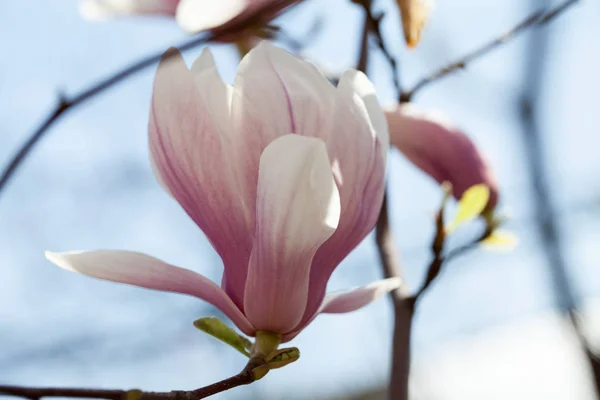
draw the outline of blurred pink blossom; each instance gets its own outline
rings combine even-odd
[[[91,20],[103,19],[112,17],[142,14],[160,14],[175,17],[180,27],[185,30],[192,33],[208,30],[224,29],[228,26],[241,20],[261,9],[270,5],[269,12],[261,15],[261,23],[266,23],[278,15],[280,11],[298,0],[167,0],[83,0],[80,4],[80,9],[83,16]]]
[[[245,333],[252,336],[258,331],[280,333],[284,342],[292,339],[320,313],[342,313],[355,310],[399,286],[400,281],[394,278],[375,282],[361,288],[325,296],[326,285],[335,268],[375,225],[383,198],[388,135],[385,117],[377,102],[373,86],[362,72],[347,71],[336,88],[311,64],[262,41],[241,62],[233,86],[224,83],[220,78],[209,50],[205,50],[189,70],[178,52],[162,59],[156,74],[149,123],[149,141],[152,164],[158,180],[203,231],[224,262],[224,273],[220,287],[200,274],[168,264],[144,254],[124,251],[99,251],[46,254],[50,260],[61,267],[93,277],[159,290],[188,294],[205,300],[221,310]]]
[[[454,196],[459,199],[469,187],[478,184],[486,184],[490,190],[490,199],[488,205],[488,210],[494,208],[498,200],[498,190],[495,177],[484,155],[465,134],[437,112],[427,111],[413,104],[408,103],[399,105],[387,111],[386,116],[389,126],[391,144],[397,148],[415,165],[440,183],[448,181],[452,184]]]

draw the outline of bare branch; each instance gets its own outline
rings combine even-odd
[[[407,102],[411,100],[417,92],[426,86],[448,75],[457,70],[466,68],[469,63],[473,62],[504,44],[519,34],[524,32],[530,28],[539,27],[551,21],[580,0],[569,0],[550,10],[543,10],[533,13],[514,27],[496,38],[458,60],[440,69],[428,76],[422,79],[409,90],[402,93],[400,97],[400,102]]]
[[[399,77],[399,72],[397,62],[389,50],[383,37],[380,26],[380,23],[384,16],[384,14],[374,15],[372,11],[372,0],[354,0],[354,2],[360,5],[364,10],[366,19],[369,25],[369,29],[373,34],[377,45],[390,65],[394,86],[398,94],[402,92]]]
[[[403,282],[401,287],[391,293],[391,297],[394,309],[394,318],[395,324],[393,340],[393,349],[389,391],[390,398],[396,400],[408,400],[408,396],[410,361],[410,342],[414,304],[408,296],[406,286]],[[383,273],[386,278],[401,277],[402,273],[399,255],[395,245],[389,221],[388,211],[387,192],[383,198],[382,206],[376,226],[376,243]],[[366,72],[369,53],[368,38],[370,32],[374,33],[379,46],[388,59],[394,78],[398,93],[400,92],[396,62],[386,50],[379,28],[378,21],[371,13],[371,0],[361,0],[356,2],[361,4],[365,11],[365,18],[360,43],[359,58],[357,62],[357,69]]]
[[[119,71],[99,82],[71,97],[62,95],[54,110],[50,112],[43,122],[30,136],[13,156],[0,176],[0,193],[4,190],[7,184],[18,168],[35,146],[46,134],[51,126],[68,111],[72,110],[84,102],[143,70],[157,63],[163,57],[163,51],[148,56]],[[176,47],[182,52],[188,50],[211,41],[216,41],[255,26],[261,22],[265,14],[269,14],[273,10],[279,10],[304,0],[281,0],[273,4],[268,4],[242,20],[234,21],[228,24],[221,29],[202,34],[186,41]]]
[[[369,54],[369,38],[370,26],[369,19],[366,15],[362,30],[361,35],[360,47],[358,60],[356,64],[356,69],[365,73],[367,73],[367,69]]]
[[[414,312],[414,301],[409,297],[406,285],[403,283],[400,288],[391,293],[394,310],[394,320],[395,324],[393,338],[392,363],[389,388],[389,398],[396,400],[409,400],[410,347],[412,323]],[[376,226],[376,243],[385,278],[398,277],[402,278],[400,258],[395,246],[392,232],[389,223],[387,197],[387,192],[384,197],[381,211]]]
[[[0,395],[18,397],[34,400],[38,400],[45,397],[85,398],[119,400],[196,400],[205,398],[234,388],[240,386],[250,384],[256,380],[255,373],[255,369],[266,365],[265,359],[254,357],[249,360],[245,368],[238,374],[216,383],[191,391],[149,392],[137,390],[115,390],[72,388],[36,388],[0,385]]]
[[[540,237],[543,254],[546,258],[551,280],[559,309],[567,315],[579,340],[582,349],[591,372],[596,395],[600,397],[600,360],[594,355],[589,343],[581,327],[575,290],[569,276],[569,267],[567,259],[564,253],[564,246],[555,217],[555,207],[552,200],[552,187],[545,160],[543,141],[544,134],[536,118],[536,106],[543,94],[544,73],[547,53],[549,46],[548,35],[538,34],[533,37],[529,43],[529,49],[525,66],[525,78],[521,95],[520,112],[521,131],[532,188],[535,214],[535,226]],[[571,1],[564,4],[552,11],[545,14],[542,18],[543,24],[553,19],[575,1]]]

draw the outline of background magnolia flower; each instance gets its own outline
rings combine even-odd
[[[476,184],[486,184],[490,190],[488,209],[494,208],[498,200],[498,191],[495,177],[485,157],[469,138],[460,130],[438,113],[424,110],[413,104],[407,103],[396,106],[385,113],[389,126],[391,144],[396,147],[416,166],[435,179],[439,183],[449,181],[453,187],[453,194],[458,200],[467,189]]]
[[[94,277],[154,289],[188,294],[204,299],[221,310],[245,333],[252,336],[261,330],[282,334],[284,342],[290,340],[320,313],[342,313],[360,308],[381,295],[400,286],[399,279],[382,280],[361,288],[325,297],[326,282],[338,264],[372,229],[378,216],[383,196],[388,135],[385,117],[376,100],[373,87],[364,74],[347,70],[336,88],[313,66],[263,41],[241,61],[233,86],[222,83],[209,50],[205,50],[189,71],[178,52],[164,57],[156,73],[149,125],[149,140],[152,163],[158,180],[204,232],[225,263],[221,287],[197,273],[170,265],[144,254],[121,251],[101,251],[57,254],[49,253],[48,258],[61,267]]]
[[[102,19],[117,16],[144,14],[161,14],[175,17],[182,29],[191,33],[218,28],[223,28],[226,24],[234,22],[268,5],[279,3],[281,7],[274,7],[269,14],[264,15],[264,23],[275,17],[278,11],[296,1],[290,0],[220,0],[216,1],[206,0],[83,0],[80,4],[81,13],[85,17],[91,19]]]

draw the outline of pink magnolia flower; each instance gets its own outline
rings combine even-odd
[[[486,159],[480,151],[466,135],[438,113],[424,110],[413,104],[402,104],[386,112],[386,116],[389,126],[391,144],[396,147],[415,165],[440,183],[448,181],[453,185],[453,195],[459,199],[470,186],[483,183],[490,188],[490,199],[488,205],[488,210],[494,208],[498,200],[498,191],[495,177]]]
[[[263,15],[263,24],[277,16],[278,12],[298,0],[167,0],[82,0],[80,7],[82,15],[89,19],[102,19],[111,17],[141,14],[160,14],[175,17],[181,28],[189,32],[197,32],[205,30],[221,29],[246,17],[266,6],[271,5],[269,12]]]
[[[224,262],[224,273],[220,287],[203,276],[139,253],[120,251],[99,251],[57,254],[48,252],[47,257],[58,266],[93,277],[160,290],[187,294],[203,299],[221,310],[248,336],[265,331],[281,334],[284,342],[292,339],[320,313],[342,313],[355,310],[400,285],[399,279],[382,280],[354,290],[325,296],[327,282],[334,269],[374,227],[382,202],[388,141],[385,117],[376,100],[373,87],[364,74],[347,70],[336,89],[314,66],[262,41],[241,60],[233,86],[222,83],[210,52],[206,49],[189,70],[178,52],[163,59],[156,73],[149,125],[149,138],[151,158],[157,179],[203,231]]]

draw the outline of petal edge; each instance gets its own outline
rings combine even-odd
[[[53,263],[61,268],[95,278],[157,290],[190,295],[205,300],[222,311],[246,334],[253,335],[256,331],[239,309],[220,287],[205,277],[195,272],[168,264],[160,260],[142,253],[126,251],[97,250],[99,251],[56,253],[45,251],[46,258]]]

